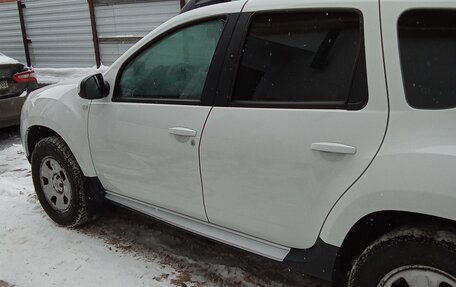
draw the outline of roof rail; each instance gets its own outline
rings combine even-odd
[[[233,0],[190,0],[182,9],[180,13],[183,13],[188,11],[206,6],[223,3],[227,2],[231,2]]]

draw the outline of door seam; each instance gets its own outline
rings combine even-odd
[[[383,68],[384,69],[383,74],[384,74],[386,95],[387,99],[387,115],[386,124],[383,137],[378,149],[371,160],[368,165],[360,175],[342,194],[336,201],[331,208],[327,214],[320,228],[318,235],[320,237],[326,223],[331,214],[338,204],[342,199],[350,190],[363,176],[371,166],[382,148],[385,142],[389,127],[390,123],[390,115],[391,113],[390,98],[388,80],[387,75],[385,55],[383,25],[382,21],[381,0],[378,0],[379,24],[380,34],[381,48]]]
[[[202,128],[200,137],[198,145],[198,155],[199,173],[201,186],[202,200],[204,210],[206,218],[208,223],[210,223],[210,222],[207,211],[205,200],[204,186],[202,173],[201,156],[201,147],[204,131],[209,118],[214,107],[211,107],[211,108],[208,113]]]

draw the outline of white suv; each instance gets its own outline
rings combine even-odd
[[[278,261],[284,261],[305,273],[335,282],[335,286],[409,286],[456,287],[456,69],[456,1],[390,0],[270,0],[204,1],[192,0],[181,14],[157,28],[117,60],[104,75],[98,74],[76,83],[65,83],[45,88],[29,96],[23,109],[21,130],[24,147],[31,162],[35,188],[42,205],[51,218],[61,225],[74,226],[90,220],[102,200],[114,202],[193,232]]]

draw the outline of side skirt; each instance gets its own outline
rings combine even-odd
[[[207,238],[250,252],[287,264],[292,270],[316,277],[327,281],[331,281],[336,259],[338,255],[339,248],[326,243],[319,238],[314,246],[308,249],[296,249],[283,246],[246,235],[203,221],[197,220],[187,216],[177,213],[140,201],[123,196],[112,192],[106,191],[106,199],[120,205],[137,211],[150,216],[167,223]]]
[[[153,217],[170,224],[194,233],[250,252],[278,261],[283,261],[289,252],[290,248],[261,240],[227,229],[180,214],[151,205],[147,203],[129,198],[107,191],[106,199]]]

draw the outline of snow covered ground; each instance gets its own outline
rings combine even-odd
[[[233,248],[201,238],[135,213],[114,207],[108,207],[96,221],[76,229],[69,229],[56,226],[46,215],[39,204],[33,190],[29,165],[22,150],[17,129],[0,130],[0,287],[75,286],[107,286],[111,287],[124,286],[275,286],[326,287],[324,283],[289,271],[285,266]]]

